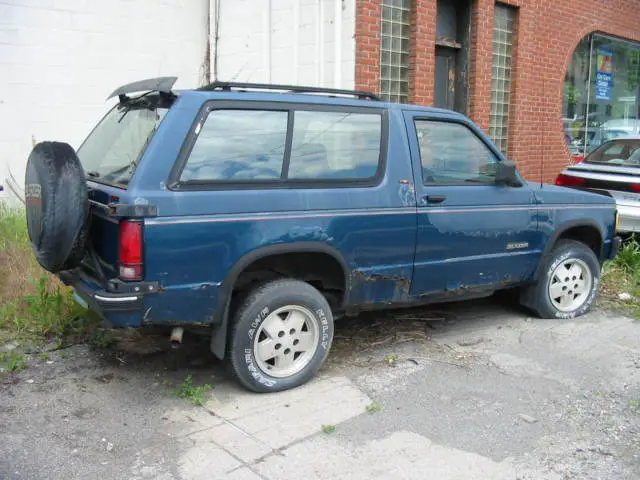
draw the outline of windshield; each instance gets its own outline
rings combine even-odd
[[[159,106],[159,97],[155,95],[131,100],[123,104],[119,104],[110,111],[106,115],[86,139],[77,152],[86,174],[91,180],[121,186],[127,186],[137,166],[138,161],[157,128],[168,110],[168,105]]]
[[[604,144],[595,150],[585,158],[584,162],[601,164],[640,167],[640,138],[636,139],[622,139],[614,140]]]

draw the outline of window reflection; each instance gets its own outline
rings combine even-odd
[[[640,43],[616,39],[594,33],[584,38],[576,47],[566,73],[564,88],[564,127],[565,139],[573,156],[580,159],[607,141],[624,136],[640,134]]]

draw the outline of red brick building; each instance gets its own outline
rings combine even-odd
[[[356,0],[356,63],[355,88],[375,91],[392,100],[453,108],[466,114],[487,131],[519,166],[527,179],[550,181],[575,156],[582,155],[613,131],[611,119],[632,129],[638,126],[640,94],[640,0],[423,0]]]

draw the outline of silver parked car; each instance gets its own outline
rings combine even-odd
[[[564,186],[590,188],[608,191],[616,200],[619,216],[619,223],[617,228],[619,232],[640,232],[640,134],[618,137],[605,143],[587,155],[583,161],[568,167],[557,177],[556,184]]]

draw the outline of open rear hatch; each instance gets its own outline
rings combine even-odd
[[[82,264],[101,284],[116,278],[125,281],[139,281],[144,279],[143,258],[143,224],[141,217],[154,215],[153,207],[131,205],[131,196],[127,190],[140,161],[155,132],[175,100],[175,96],[170,91],[175,77],[138,82],[120,87],[109,97],[118,96],[119,101],[102,119],[79,148],[77,153],[87,177],[90,207],[88,252]],[[139,96],[130,98],[127,93],[142,90],[149,90]]]

